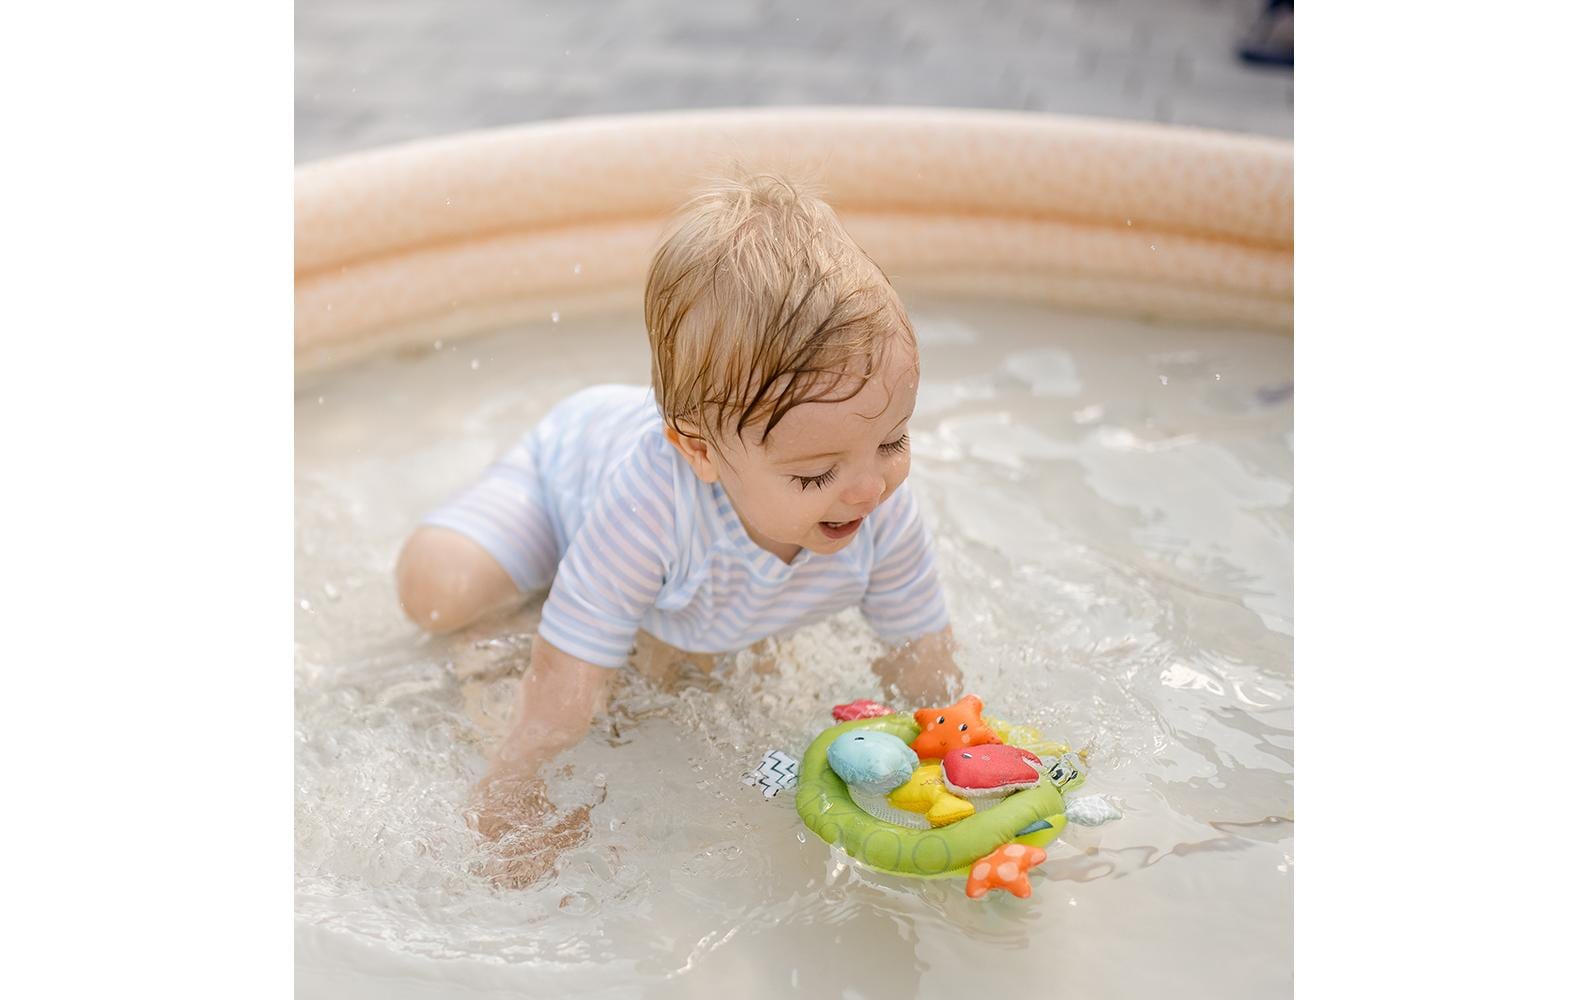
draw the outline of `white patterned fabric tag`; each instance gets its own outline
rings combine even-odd
[[[1071,799],[1066,802],[1066,817],[1070,822],[1089,827],[1094,827],[1110,821],[1122,818],[1123,813],[1102,795],[1092,795],[1086,797]]]
[[[793,786],[797,782],[799,762],[792,757],[780,751],[774,750],[767,752],[755,769],[745,776],[744,784],[760,786],[764,797],[770,799],[780,791]]]

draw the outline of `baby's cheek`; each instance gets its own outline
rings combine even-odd
[[[895,474],[885,475],[886,487],[883,496],[878,505],[885,503],[903,483],[906,479],[909,471],[909,462],[907,458],[900,463],[901,467]]]

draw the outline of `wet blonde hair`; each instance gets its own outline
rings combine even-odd
[[[677,433],[721,441],[729,430],[743,438],[748,428],[759,427],[761,443],[794,406],[817,400],[845,400],[858,393],[895,334],[904,333],[913,345],[914,331],[884,274],[846,233],[831,208],[811,191],[781,176],[756,174],[714,182],[684,205],[651,262],[645,293],[645,319],[652,352],[652,383],[665,422]]]

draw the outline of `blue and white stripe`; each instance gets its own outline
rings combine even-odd
[[[625,665],[640,628],[683,650],[712,653],[733,651],[857,605],[884,641],[897,642],[942,630],[948,623],[929,535],[906,483],[864,521],[851,543],[833,556],[802,552],[788,565],[750,540],[720,485],[702,483],[666,439],[652,394],[644,387],[604,386],[583,391],[565,400],[475,484],[424,520],[469,536],[496,558],[523,592],[551,586],[540,626],[541,637],[570,655],[604,667]]]

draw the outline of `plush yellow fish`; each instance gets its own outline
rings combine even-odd
[[[889,794],[888,802],[896,808],[924,815],[934,828],[948,825],[973,815],[976,809],[972,803],[949,792],[944,785],[942,764],[935,761],[918,766],[907,781]]]

